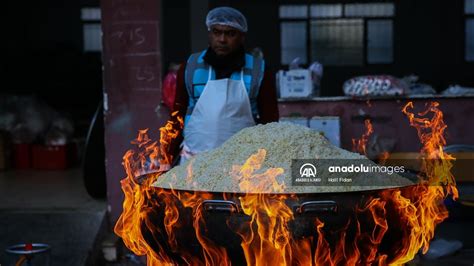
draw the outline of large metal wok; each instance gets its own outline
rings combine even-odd
[[[205,222],[200,230],[204,236],[218,246],[225,247],[233,265],[245,265],[245,259],[241,244],[242,240],[236,232],[236,228],[250,221],[250,217],[242,213],[239,197],[246,195],[242,193],[229,193],[205,192],[178,190],[174,190],[174,195],[168,188],[150,188],[157,193],[149,193],[147,201],[164,202],[163,197],[170,197],[178,207],[181,226],[175,231],[177,247],[173,250],[168,241],[164,225],[164,208],[159,208],[154,212],[150,213],[148,219],[156,227],[152,230],[142,223],[142,232],[148,244],[155,250],[163,250],[179,265],[186,264],[181,257],[182,253],[187,253],[198,258],[202,258],[202,250],[193,227],[193,214],[191,208],[184,208],[178,197],[191,193],[198,196],[206,194],[206,199],[198,207],[203,211],[203,218]],[[294,239],[298,239],[312,237],[312,250],[317,247],[317,232],[315,228],[316,219],[324,223],[324,229],[325,238],[331,246],[335,246],[339,238],[340,230],[346,230],[346,241],[351,241],[356,235],[356,223],[348,223],[352,221],[359,220],[361,232],[373,230],[373,225],[370,220],[364,221],[364,218],[356,213],[355,209],[366,205],[370,199],[378,197],[389,189],[352,192],[299,194],[288,197],[285,203],[293,210],[294,218],[289,225],[290,231]],[[403,238],[402,221],[396,217],[396,211],[391,211],[392,207],[388,203],[387,208],[387,219],[390,230],[385,234],[379,249],[382,253],[395,256]],[[140,179],[152,178],[154,174],[142,175]],[[412,187],[395,188],[402,192]],[[158,193],[163,191],[168,193]]]

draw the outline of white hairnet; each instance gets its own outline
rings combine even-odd
[[[212,25],[220,25],[229,26],[234,28],[242,32],[247,32],[248,28],[246,19],[244,15],[239,11],[233,8],[229,7],[220,7],[210,10],[206,18],[206,24],[209,31]]]

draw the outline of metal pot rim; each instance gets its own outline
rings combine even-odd
[[[160,189],[167,191],[199,193],[224,194],[231,194],[260,195],[262,194],[269,195],[320,195],[343,194],[360,193],[368,194],[388,190],[399,189],[403,189],[418,185],[414,182],[413,184],[404,186],[381,186],[377,189],[372,189],[378,186],[370,186],[370,189],[344,191],[312,192],[314,193],[303,192],[298,192],[268,193],[251,192],[235,191],[220,191],[200,190],[173,188],[158,186],[153,186],[153,188]],[[150,175],[154,175],[160,172],[152,172],[135,177],[141,185],[142,180],[146,180]]]

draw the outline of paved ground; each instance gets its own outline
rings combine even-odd
[[[10,265],[18,258],[7,255],[4,251],[8,246],[19,243],[31,242],[48,244],[52,247],[50,257],[52,266],[64,266],[85,265],[86,261],[93,249],[96,237],[104,221],[106,206],[105,200],[95,200],[89,197],[85,191],[80,170],[74,169],[65,171],[14,171],[0,172],[0,265]],[[38,256],[37,259],[41,259],[46,256]]]
[[[0,210],[80,210],[95,211],[104,210],[106,204],[105,200],[95,200],[88,195],[83,184],[83,180],[80,169],[71,169],[64,171],[12,171],[0,172],[0,193],[1,197],[0,204]]]

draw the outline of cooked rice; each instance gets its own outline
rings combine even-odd
[[[348,173],[338,173],[336,177],[345,177],[352,178],[353,182],[340,185],[292,186],[291,171],[291,159],[353,159],[364,160],[364,165],[376,165],[364,156],[333,146],[327,139],[318,132],[306,127],[284,122],[285,123],[271,123],[264,125],[259,125],[242,130],[231,138],[218,148],[198,155],[183,165],[175,167],[161,177],[153,185],[158,187],[200,191],[221,192],[242,192],[239,186],[239,181],[230,174],[234,165],[243,165],[250,156],[257,153],[259,149],[264,149],[268,152],[260,170],[255,173],[262,173],[271,168],[283,168],[284,173],[277,177],[278,182],[285,184],[284,193],[313,193],[359,191],[385,188],[406,186],[413,183],[409,180],[396,174],[389,175],[385,174]],[[187,172],[193,172],[190,177]]]

